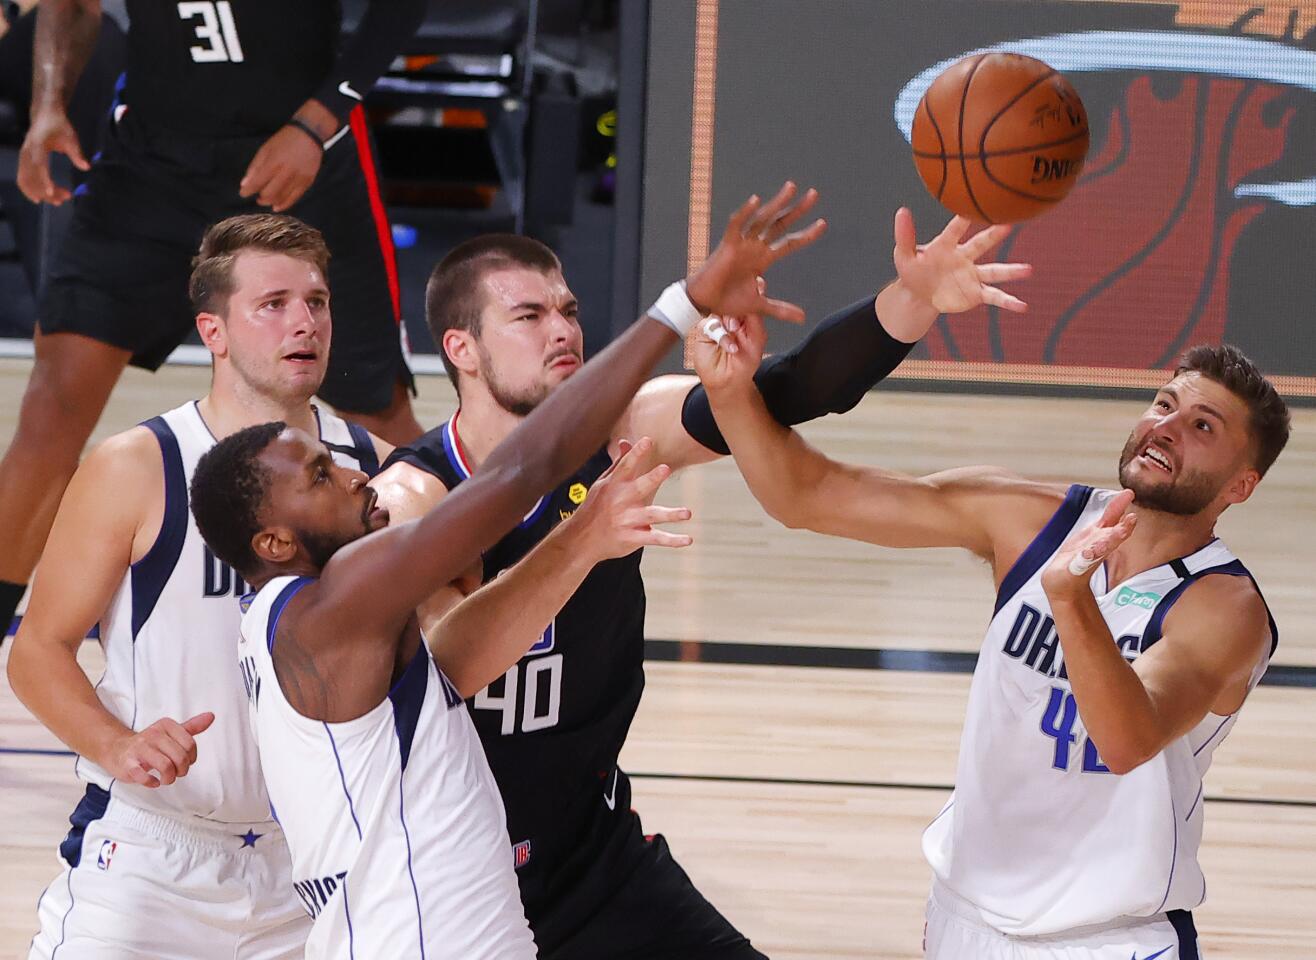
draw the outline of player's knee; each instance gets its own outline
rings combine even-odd
[[[35,367],[24,395],[14,443],[63,460],[71,456],[75,462],[101,411],[95,400],[78,390],[75,380],[68,375]]]

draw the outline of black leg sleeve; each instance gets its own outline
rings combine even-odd
[[[806,422],[830,413],[842,413],[854,407],[867,391],[890,374],[905,358],[915,345],[892,338],[875,316],[875,297],[869,297],[825,319],[801,344],[788,353],[765,359],[755,375],[755,382],[771,415],[780,423],[788,426]],[[705,390],[700,383],[689,392],[682,408],[682,423],[688,433],[705,447],[724,455],[730,451],[714,419]]]

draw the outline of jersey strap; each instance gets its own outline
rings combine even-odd
[[[298,577],[291,581],[282,588],[272,603],[267,619],[267,648],[271,656],[274,648],[278,621],[288,602],[306,585],[313,582],[314,578],[306,577]]]
[[[413,658],[388,694],[393,707],[393,714],[399,745],[401,768],[406,769],[428,686],[429,666],[429,656],[423,640]]]
[[[188,496],[186,475],[177,438],[163,417],[157,416],[143,423],[155,436],[161,449],[165,487],[164,511],[160,532],[146,555],[131,566],[132,612],[131,628],[134,641],[152,613],[181,555],[188,530]]]
[[[1206,568],[1190,574],[1182,561],[1172,562],[1171,566],[1183,579],[1169,591],[1157,605],[1148,621],[1141,638],[1140,652],[1145,652],[1162,638],[1163,622],[1169,611],[1189,586],[1210,574],[1247,577],[1261,596],[1260,590],[1251,574],[1241,561],[1235,559],[1229,562]],[[1279,638],[1276,624],[1266,604],[1268,623],[1272,639],[1270,654],[1272,657],[1277,647]],[[1262,600],[1265,605],[1264,595]]]
[[[1003,579],[999,588],[994,610],[994,616],[1035,575],[1062,544],[1083,512],[1093,491],[1089,486],[1074,484],[1069,489],[1063,502],[1044,527],[1015,562]]]
[[[345,421],[356,451],[355,455],[360,465],[361,470],[369,477],[373,478],[379,471],[379,463],[377,454],[368,432],[360,425],[351,421]]]

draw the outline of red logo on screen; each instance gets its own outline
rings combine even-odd
[[[1166,368],[1187,345],[1226,339],[1234,250],[1247,227],[1269,206],[1316,206],[1316,179],[1292,180],[1280,175],[1294,122],[1299,97],[1316,93],[1316,53],[1288,44],[1238,34],[1173,31],[1093,31],[1030,39],[999,45],[1045,59],[1082,85],[1083,73],[1128,76],[1115,98],[1087,104],[1094,123],[1094,150],[1074,191],[1053,212],[1020,225],[999,252],[999,259],[1033,263],[1034,279],[1015,288],[1031,305],[1023,317],[988,307],[940,321],[924,341],[930,359],[1131,368]],[[896,120],[904,128],[904,114],[943,65],[937,64],[909,82],[896,101]],[[1248,283],[1265,282],[1249,274]]]
[[[1226,324],[1231,254],[1242,229],[1264,209],[1266,200],[1235,197],[1235,190],[1255,173],[1280,160],[1293,111],[1279,102],[1288,92],[1269,83],[1188,75],[1176,77],[1163,75],[1134,78],[1109,117],[1109,130],[1100,153],[1090,159],[1084,175],[1060,209],[1017,228],[1000,258],[1035,264],[1037,281],[1019,287],[1031,308],[1023,317],[988,307],[944,321],[926,340],[932,359],[1163,368],[1189,343],[1222,341]]]

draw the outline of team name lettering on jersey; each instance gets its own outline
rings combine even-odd
[[[344,870],[332,876],[295,882],[294,887],[303,904],[312,918],[318,917],[326,904],[336,891],[345,881],[348,872]]]
[[[1053,679],[1068,680],[1059,638],[1052,617],[1025,603],[1021,607],[1002,647],[1006,655],[1025,664],[1039,673]],[[1115,641],[1126,661],[1133,662],[1139,654],[1140,637],[1136,635],[1123,635]],[[1137,597],[1150,596],[1138,593]]]
[[[218,559],[207,545],[204,550],[203,594],[206,598],[229,596],[240,597],[246,594],[250,589],[241,576],[236,574],[230,565]]]
[[[260,683],[260,678],[254,658],[250,656],[241,658],[239,666],[245,690],[249,701],[259,707]]]

